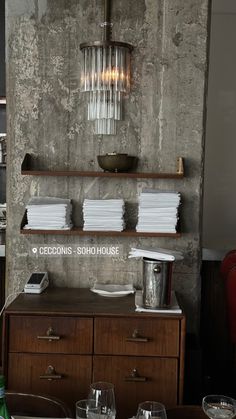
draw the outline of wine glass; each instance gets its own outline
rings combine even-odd
[[[233,398],[222,395],[208,395],[203,398],[202,403],[202,407],[205,414],[211,419],[231,419],[235,416],[236,412],[236,402]]]
[[[136,419],[167,419],[166,411],[165,406],[161,403],[153,401],[146,401],[139,404],[137,412]]]
[[[115,399],[114,390],[114,386],[112,383],[104,382],[99,381],[101,382],[92,383],[90,386],[89,399],[93,399],[97,403],[101,405],[101,414],[103,419],[115,419],[116,414]]]
[[[101,406],[95,400],[91,399],[84,399],[76,402],[76,419],[100,419],[101,410]]]

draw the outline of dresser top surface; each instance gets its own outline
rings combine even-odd
[[[85,316],[105,316],[110,315],[114,316],[147,317],[176,318],[180,319],[184,318],[184,314],[167,314],[157,313],[135,312],[135,298],[133,294],[123,297],[113,298],[103,297],[92,292],[88,289],[84,288],[48,288],[41,294],[21,294],[5,309],[5,314],[22,314],[53,315],[65,315],[76,316],[80,315]]]

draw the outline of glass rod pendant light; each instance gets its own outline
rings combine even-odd
[[[111,41],[111,29],[112,25],[110,19],[110,11],[111,7],[110,0],[104,0],[104,22],[100,25],[103,29],[103,40],[89,43],[83,43],[79,46],[83,54],[83,61],[81,75],[81,90],[88,93],[88,121],[94,121],[94,134],[116,134],[116,121],[122,119],[122,103],[123,95],[128,93],[130,89],[130,53],[133,48],[132,45],[122,42]]]

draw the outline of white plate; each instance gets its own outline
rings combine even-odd
[[[120,297],[128,295],[135,292],[135,289],[134,289],[132,284],[125,285],[107,284],[100,284],[96,283],[91,290],[91,291],[100,295],[104,297]]]

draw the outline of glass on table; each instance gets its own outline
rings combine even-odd
[[[202,403],[202,407],[205,414],[211,419],[232,419],[236,414],[236,400],[230,397],[222,395],[208,395],[203,398]]]
[[[99,381],[101,382],[96,382],[91,384],[90,386],[90,390],[88,398],[96,401],[96,403],[100,404],[101,408],[101,414],[102,419],[115,419],[116,413],[115,398],[114,389],[114,385],[111,383],[105,382]]]
[[[139,404],[137,412],[136,419],[167,419],[167,416],[165,406],[161,403],[153,401],[146,401]]]
[[[101,410],[101,406],[95,400],[91,399],[84,399],[76,402],[76,419],[100,419]]]

